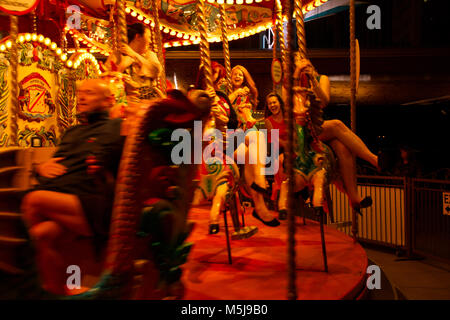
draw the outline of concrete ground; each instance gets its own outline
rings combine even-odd
[[[443,262],[427,258],[420,260],[415,260],[404,257],[399,257],[390,251],[377,248],[371,248],[366,246],[365,248],[369,260],[374,264],[378,265],[382,270],[383,274],[388,281],[383,283],[380,292],[371,292],[372,299],[376,300],[395,299],[420,300],[450,300],[450,265]],[[389,289],[389,282],[391,286]]]

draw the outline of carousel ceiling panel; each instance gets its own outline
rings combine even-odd
[[[272,27],[274,14],[273,10],[276,1],[272,0],[268,1],[251,1],[247,0],[234,2],[233,4],[227,4],[233,1],[209,0],[205,3],[207,13],[208,33],[208,38],[210,42],[221,42],[220,17],[220,6],[225,5],[227,33],[229,40],[234,40],[250,36]],[[199,43],[197,24],[198,24],[197,9],[198,1],[184,0],[164,0],[158,2],[160,24],[163,35],[165,46],[179,46]],[[149,1],[127,1],[126,10],[129,18],[149,24],[153,24],[153,17],[151,13]],[[303,2],[303,12],[305,13],[327,2],[329,0],[309,0]]]

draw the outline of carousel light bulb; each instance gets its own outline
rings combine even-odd
[[[262,2],[262,0],[255,0],[256,3],[258,3]]]
[[[38,37],[38,41],[41,42],[45,41],[43,40],[45,39],[43,35],[39,35]]]
[[[234,2],[234,0],[226,0],[226,3],[230,5],[232,5]]]
[[[125,11],[128,15],[131,11],[132,10],[128,7],[126,7]]]
[[[137,15],[137,14],[134,10],[132,13],[131,11],[131,16],[134,17],[138,16]]]
[[[176,34],[176,33],[173,29],[170,33],[170,35],[175,36]]]
[[[150,25],[153,29],[155,27],[155,23],[153,22],[152,21]]]
[[[246,4],[250,4],[253,3],[253,0],[246,0]]]
[[[68,60],[67,59],[67,55],[65,54],[64,54],[61,56],[61,60],[64,61]]]
[[[62,53],[62,51],[59,47],[56,51],[57,56],[58,55],[61,55]]]
[[[37,34],[33,33],[31,36],[32,41],[36,41],[37,39]]]
[[[162,31],[165,33],[169,33],[171,31],[167,28],[166,28]]]
[[[218,5],[219,4],[223,4],[224,2],[224,0],[217,0]]]
[[[183,37],[184,40],[188,40],[189,38],[189,37],[186,33]]]
[[[144,19],[145,18],[141,15],[139,15],[138,18],[139,21],[143,21]]]
[[[183,34],[182,33],[178,33],[177,36],[178,38],[182,38],[183,36]]]
[[[22,34],[21,36],[19,36],[18,40],[21,44],[22,43],[25,41],[25,38]]]
[[[150,22],[150,20],[149,19],[145,19],[144,22],[145,24],[149,24]]]
[[[51,42],[52,41],[48,38],[45,38],[44,43],[46,46],[49,46]]]
[[[57,48],[57,44],[53,42],[51,44],[51,49],[54,50]]]
[[[67,63],[67,65],[70,69],[71,68],[73,64],[72,61],[69,60]]]
[[[31,34],[27,33],[26,35],[25,33],[25,39],[26,41],[30,41],[31,39]]]
[[[168,48],[170,45],[167,43],[165,43],[164,46],[166,48]]]
[[[236,4],[243,4],[243,0],[236,0]]]
[[[1,46],[0,44],[0,51],[5,51],[6,50],[6,46],[2,44]]]
[[[6,46],[9,50],[12,46],[12,43],[10,40],[6,42]]]

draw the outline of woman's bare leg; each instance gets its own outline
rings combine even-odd
[[[228,185],[229,184],[225,183],[217,187],[216,192],[212,201],[212,205],[210,213],[210,224],[219,224],[219,216],[225,202],[225,197],[228,190]]]
[[[356,156],[368,162],[378,169],[378,157],[370,151],[361,139],[339,120],[329,120],[324,122],[322,126],[323,130],[322,134],[319,136],[320,140],[328,142],[330,140],[334,139],[338,139],[342,143]]]
[[[325,169],[320,169],[322,170],[317,171],[312,178],[312,183],[314,187],[314,189],[312,203],[314,207],[323,207],[324,201],[324,195],[325,173],[326,173]]]
[[[22,205],[23,217],[29,229],[29,233],[36,245],[37,253],[37,262],[43,282],[43,287],[50,292],[57,294],[64,294],[65,290],[66,268],[63,257],[59,249],[59,244],[63,238],[67,237],[67,233],[78,235],[91,236],[92,232],[84,214],[81,204],[77,196],[69,194],[41,190],[29,193],[24,199]]]
[[[361,200],[357,190],[356,171],[355,163],[354,158],[352,154],[349,149],[344,146],[338,139],[334,139],[327,142],[332,148],[336,154],[338,159],[339,167],[344,185],[345,191],[349,199],[352,204],[359,204]]]

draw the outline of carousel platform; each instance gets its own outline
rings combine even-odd
[[[215,235],[208,235],[209,206],[192,208],[188,217],[197,224],[189,239],[194,245],[188,261],[184,266],[183,280],[186,288],[184,300],[287,300],[288,271],[287,266],[287,221],[282,221],[279,227],[272,228],[266,226],[246,212],[245,219],[246,225],[258,226],[259,231],[249,239],[231,241],[232,264],[228,263],[228,258],[223,217],[220,226],[220,232]],[[299,300],[325,300],[360,299],[365,295],[366,273],[368,259],[365,250],[349,236],[333,228],[325,226],[325,235],[328,259],[328,273],[324,273],[320,236],[319,223],[306,219],[306,226],[297,216],[296,241],[296,277],[297,295]],[[230,219],[228,219],[229,230],[233,232]]]

